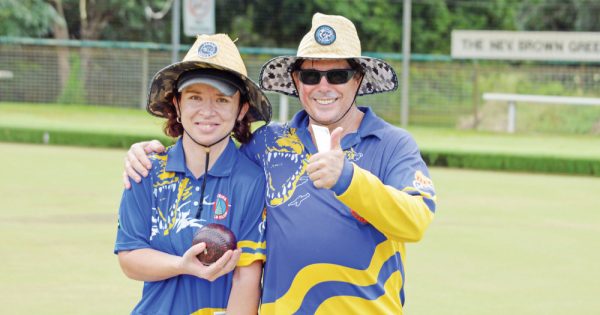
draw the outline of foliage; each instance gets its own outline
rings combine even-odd
[[[542,31],[563,31],[567,30],[576,31],[600,31],[600,22],[597,17],[600,13],[600,2],[591,0],[525,0],[520,3],[517,24],[519,30]]]
[[[137,135],[119,134],[69,130],[47,130],[35,128],[0,127],[0,141],[7,142],[30,143],[61,145],[95,147],[118,148],[129,148],[131,144],[153,138],[157,138],[166,145],[173,143],[173,139],[165,136],[159,137],[147,135]]]
[[[402,42],[403,0],[341,0],[337,1],[321,0],[306,1],[286,0],[215,0],[216,31],[238,39],[238,45],[243,46],[296,48],[301,38],[309,30],[311,17],[316,12],[346,16],[354,22],[359,33],[364,51],[401,52]],[[412,51],[418,53],[449,54],[450,34],[453,29],[593,31],[600,31],[600,2],[593,0],[492,0],[486,1],[412,0],[411,35]],[[169,43],[171,39],[171,11],[160,20],[149,20],[145,14],[145,8],[149,7],[156,11],[164,7],[168,0],[107,0],[103,1],[59,0],[50,1],[34,0],[5,0],[0,3],[0,35],[45,37],[51,34],[52,23],[60,19],[51,3],[62,3],[70,37],[80,39],[96,39],[126,41],[145,41]],[[81,19],[81,3],[85,3],[86,21]],[[185,44],[193,42],[194,38],[182,36],[180,41]]]
[[[56,11],[46,1],[40,0],[2,0],[0,3],[0,35],[17,36],[31,36],[40,37],[48,34],[52,23],[58,17]]]

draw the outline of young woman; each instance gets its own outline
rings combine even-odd
[[[142,298],[131,314],[224,314],[256,314],[260,295],[260,279],[265,255],[263,210],[266,184],[262,170],[237,150],[231,135],[243,144],[250,139],[250,122],[261,120],[269,123],[272,110],[267,99],[257,86],[249,79],[239,52],[227,35],[200,36],[182,61],[160,70],[153,78],[147,109],[151,114],[166,118],[165,133],[179,139],[164,152],[151,156],[152,168],[146,178],[123,193],[119,214],[119,224],[115,248],[122,270],[130,278],[144,282]],[[206,243],[192,244],[193,235],[200,228],[211,223],[219,223],[229,228],[238,239],[237,250],[228,251],[216,262],[208,266],[203,265],[196,256],[205,250]]]

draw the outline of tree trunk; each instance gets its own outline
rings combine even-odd
[[[81,40],[98,40],[103,29],[112,17],[112,12],[106,10],[98,7],[95,1],[83,0],[79,0],[79,8],[81,24],[80,27]],[[94,95],[94,91],[87,89],[86,87],[90,86],[90,72],[94,49],[86,47],[81,47],[81,72],[80,76],[83,80],[83,87],[86,93],[86,101],[95,101]]]
[[[70,72],[69,53],[69,47],[57,47],[57,52],[58,70],[60,86],[60,91],[64,90],[68,81]],[[55,8],[59,16],[60,16],[60,20],[54,21],[52,28],[53,35],[55,39],[65,40],[69,40],[69,35],[65,17],[63,8],[62,4],[62,0],[54,0]]]

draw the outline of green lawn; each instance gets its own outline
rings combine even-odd
[[[130,311],[141,292],[139,284],[124,277],[112,252],[116,228],[116,213],[122,188],[120,182],[121,166],[124,154],[123,150],[95,149],[52,146],[24,145],[0,143],[0,162],[5,180],[0,181],[0,195],[4,197],[0,213],[0,225],[3,241],[0,245],[0,251],[4,254],[0,262],[2,277],[0,284],[0,314],[125,314]]]
[[[558,157],[571,157],[600,159],[600,135],[576,135],[543,133],[533,134],[512,134],[465,130],[443,129],[415,127],[407,128],[414,136],[417,142],[423,150],[449,151],[487,153],[500,153],[520,155],[532,155]]]
[[[406,314],[595,314],[600,307],[600,287],[597,283],[600,278],[600,253],[596,249],[600,240],[600,215],[597,195],[600,190],[600,178],[586,177],[536,175],[433,168],[432,173],[439,195],[438,214],[422,242],[408,245]],[[120,150],[0,143],[0,163],[3,167],[4,180],[0,181],[0,195],[5,196],[0,211],[0,227],[3,237],[0,249],[4,254],[0,262],[2,277],[0,284],[0,314],[124,314],[129,312],[140,297],[141,284],[122,275],[112,251],[116,229],[116,214],[122,189],[121,184],[122,162],[125,152]]]
[[[422,242],[408,246],[407,291],[407,314],[595,314],[600,308],[599,266],[600,253],[597,249],[600,238],[600,203],[596,197],[600,189],[600,179],[583,177],[538,175],[444,169],[433,169],[432,174],[439,196],[439,210],[433,223]]]
[[[112,107],[87,106],[79,105],[52,105],[17,103],[0,103],[0,127],[25,127],[55,130],[82,131],[107,133],[155,135],[162,135],[162,124],[164,120],[153,116],[141,109],[132,109]]]
[[[413,127],[407,129],[412,133],[423,150],[518,154],[519,155],[541,155],[558,157],[600,158],[600,136],[586,135],[526,134],[510,134],[475,131]],[[0,103],[0,127],[27,127],[54,130],[66,130],[138,135],[161,136],[163,119],[153,117],[144,110],[86,106],[64,105],[66,106],[14,103]]]

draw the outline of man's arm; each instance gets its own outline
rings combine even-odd
[[[421,239],[426,229],[434,217],[435,205],[435,196],[424,191],[418,190],[412,187],[401,190],[389,185],[385,185],[380,179],[366,170],[354,165],[352,180],[346,191],[337,196],[338,199],[387,236],[393,239],[404,241],[417,241]]]
[[[385,165],[385,182],[367,170],[361,168],[350,162],[345,158],[340,145],[341,131],[339,127],[331,133],[331,150],[327,152],[321,152],[312,156],[307,167],[307,171],[316,188],[332,189],[339,200],[366,220],[380,231],[390,238],[404,241],[418,241],[433,218],[435,210],[435,193],[431,181],[424,175],[429,173],[425,164],[422,160],[416,144],[412,138],[407,135],[398,139],[397,147],[389,158],[389,165]]]
[[[152,164],[147,156],[151,153],[159,153],[164,152],[165,148],[158,140],[152,140],[132,144],[125,158],[125,169],[123,173],[123,184],[126,189],[130,189],[131,185],[130,178],[134,180],[138,184],[141,180],[142,176],[145,177],[148,175],[148,170],[151,170]]]

